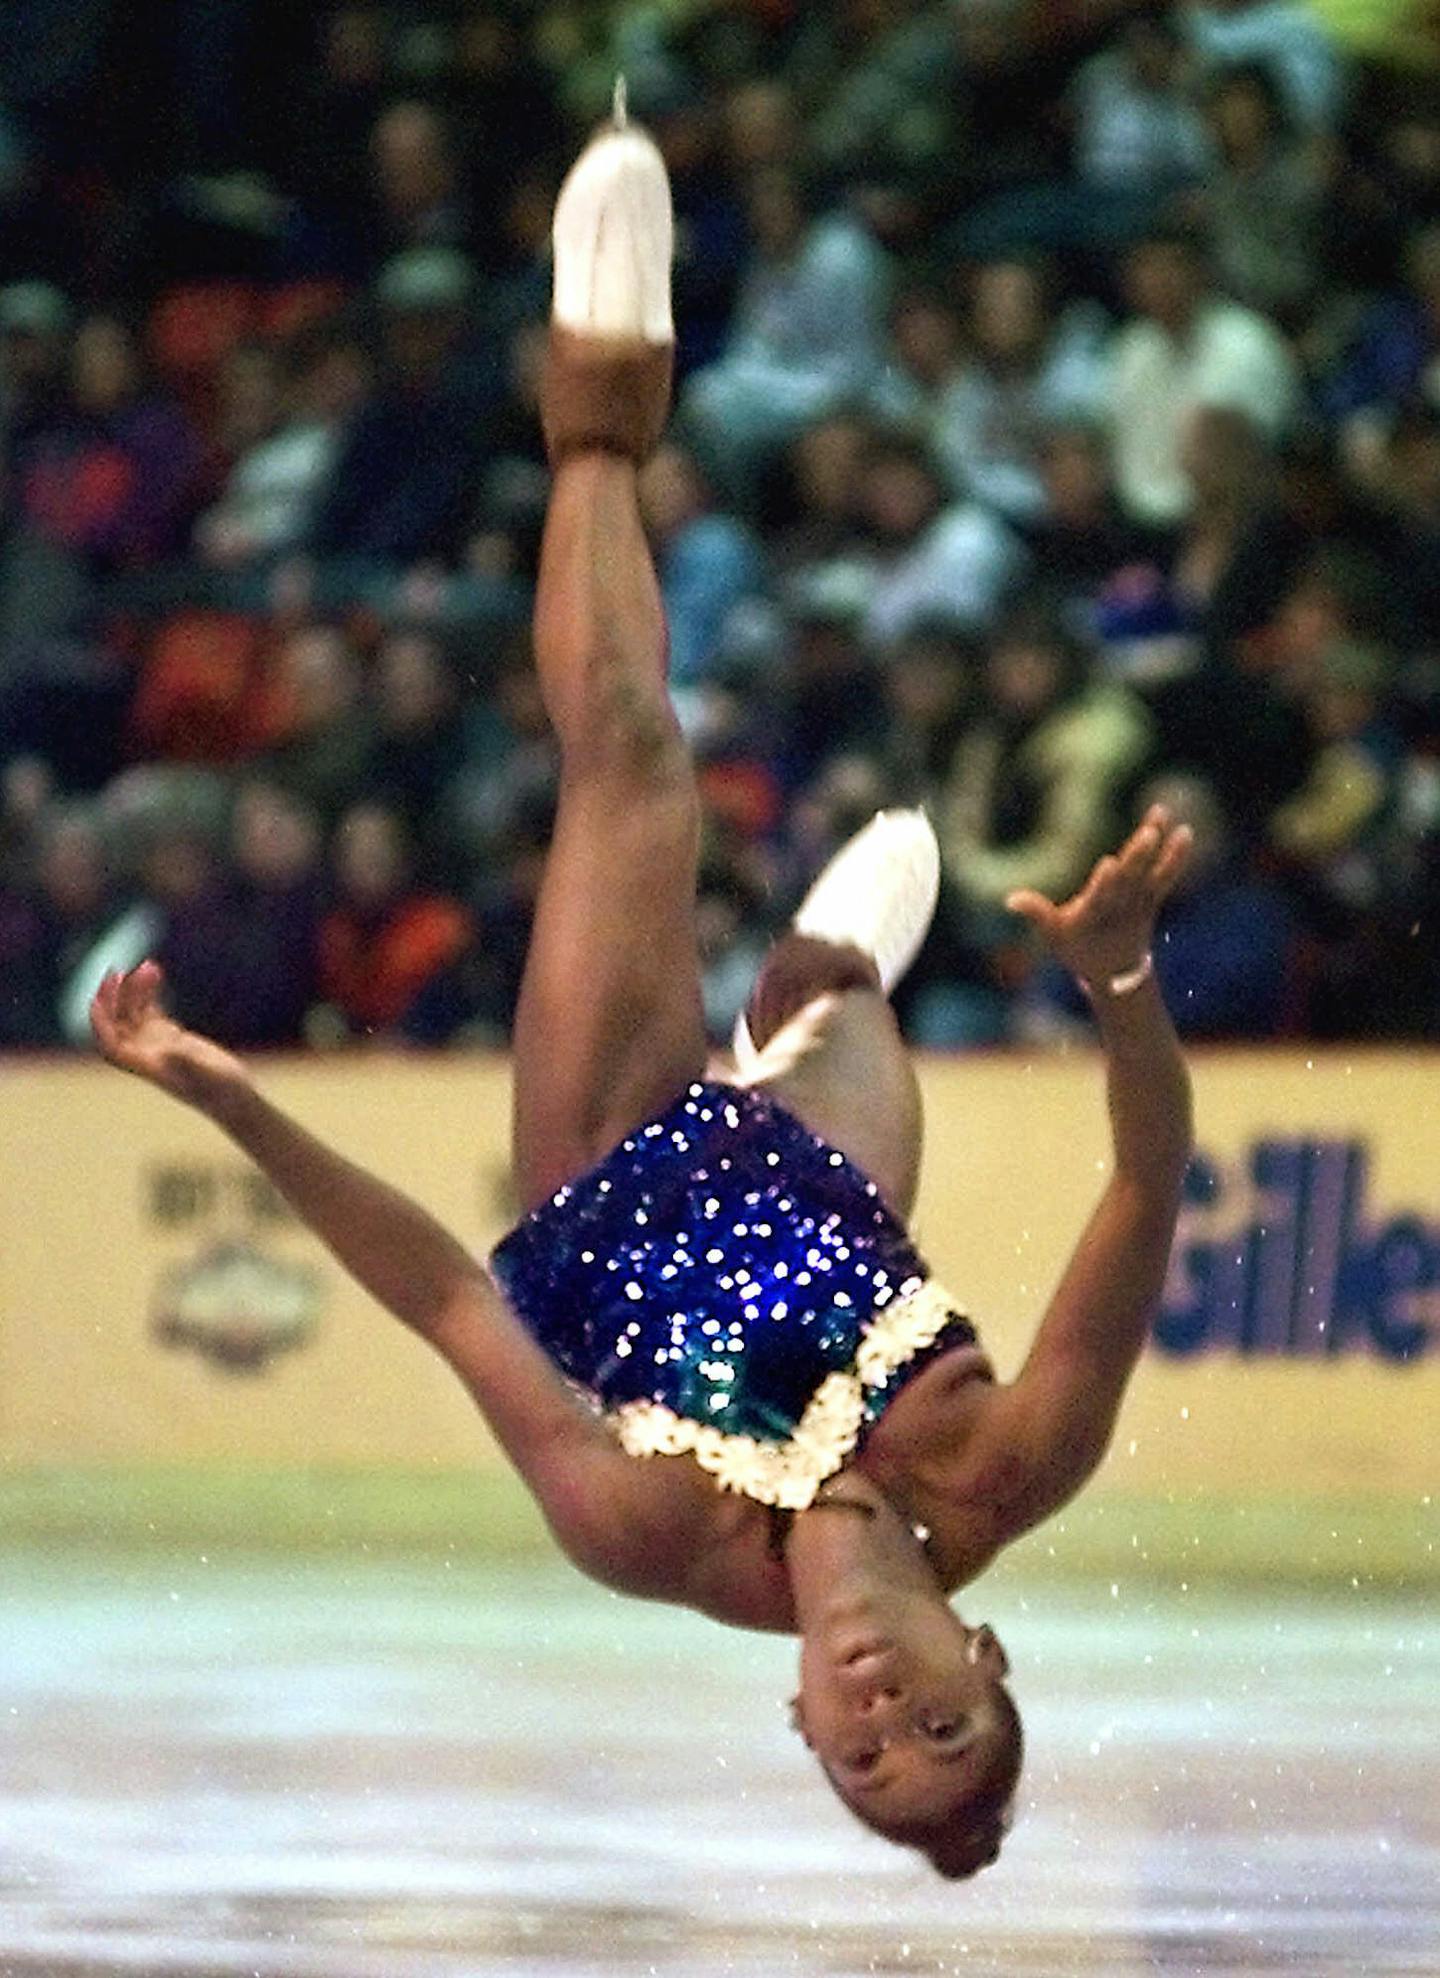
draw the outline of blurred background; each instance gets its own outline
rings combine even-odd
[[[700,918],[711,1024],[725,1035],[765,942],[822,856],[878,802],[928,802],[945,843],[943,911],[901,1006],[912,1039],[942,1049],[1068,1038],[1084,1020],[1073,990],[1038,963],[998,905],[1012,884],[1063,892],[1154,794],[1193,819],[1201,852],[1166,925],[1159,966],[1182,1029],[1194,1039],[1433,1039],[1440,1007],[1440,24],[1430,0],[1222,0],[1179,6],[1105,0],[655,0],[650,4],[291,4],[291,0],[12,0],[0,13],[0,1048],[77,1046],[97,974],[157,951],[181,1016],[242,1047],[505,1041],[553,802],[554,758],[535,694],[525,626],[546,482],[533,404],[556,185],[620,72],[668,158],[679,215],[680,384],[671,440],[645,475],[644,500],[671,618],[675,690],[702,769],[707,822]]]

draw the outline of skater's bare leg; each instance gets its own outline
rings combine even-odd
[[[691,765],[665,686],[666,637],[658,586],[638,511],[635,464],[614,454],[594,451],[566,454],[557,468],[542,551],[535,621],[535,648],[541,687],[562,750],[560,801],[515,1027],[514,1151],[519,1189],[528,1208],[601,1157],[623,1134],[670,1103],[705,1067],[706,1051],[694,917],[699,810]]]
[[[531,1207],[601,1157],[632,1128],[670,1104],[705,1067],[706,1054],[694,920],[699,811],[693,773],[665,684],[667,637],[657,579],[640,519],[636,473],[659,439],[669,406],[674,341],[669,289],[674,227],[664,164],[652,139],[627,125],[618,93],[614,124],[585,148],[562,188],[553,225],[555,295],[540,409],[554,478],[542,548],[533,633],[541,689],[562,753],[558,817],[535,922],[515,1028],[514,1155],[520,1196]]]

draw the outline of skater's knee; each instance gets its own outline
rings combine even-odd
[[[665,691],[637,678],[632,668],[607,665],[603,657],[587,670],[586,688],[560,737],[565,772],[568,776],[602,780],[637,792],[687,799],[693,798],[693,772],[686,741]]]

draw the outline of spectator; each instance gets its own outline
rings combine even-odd
[[[1146,8],[1124,24],[1114,43],[1082,66],[1066,97],[1074,129],[1073,165],[1086,197],[1108,198],[1124,208],[1128,216],[1153,215],[1173,194],[1192,183],[1210,161],[1210,148],[1204,121],[1195,107],[1188,77],[1184,38],[1175,15],[1164,8]]]
[[[772,563],[781,570],[790,571],[827,562],[849,547],[856,533],[861,476],[872,433],[865,418],[852,411],[837,411],[804,427],[788,449],[787,474],[793,506],[772,551]]]
[[[1153,736],[1142,706],[1122,688],[1095,682],[1091,656],[1052,611],[1031,605],[1017,609],[1000,627],[990,643],[982,708],[963,733],[950,766],[939,824],[946,875],[975,913],[982,917],[997,914],[1010,890],[1025,887],[1064,899],[1082,882],[1100,851],[1117,837],[1126,798],[1150,756]]]
[[[865,637],[877,650],[892,645],[923,619],[940,617],[970,629],[988,626],[1025,567],[1025,553],[1018,537],[990,511],[971,500],[947,506],[942,479],[926,447],[902,436],[882,435],[873,442],[862,474],[859,496],[861,535],[854,556],[864,576],[869,599],[864,618]]]
[[[281,418],[285,380],[280,350],[270,339],[247,336],[225,351],[212,381],[211,404],[206,433],[209,456],[205,470],[218,486],[244,452],[267,439]]]
[[[300,1044],[316,986],[316,947],[321,905],[319,820],[313,811],[274,785],[251,781],[240,788],[232,810],[227,863],[214,882],[172,905],[157,953],[166,971],[170,1001],[179,1018],[234,1048],[289,1048]]]
[[[446,119],[433,105],[413,100],[394,103],[380,114],[371,133],[369,145],[372,177],[371,266],[419,247],[464,250],[470,245],[470,215]]]
[[[779,733],[775,752],[780,783],[788,797],[811,783],[830,761],[866,753],[873,744],[879,697],[877,671],[862,639],[867,581],[863,572],[841,565],[807,572],[794,580],[787,597],[788,641],[784,662],[776,679]]]
[[[793,168],[799,160],[803,149],[803,132],[793,89],[784,77],[756,76],[735,86],[728,94],[724,105],[725,146],[730,173],[742,179],[766,168]]]
[[[153,564],[178,550],[191,517],[200,468],[200,447],[190,423],[175,403],[147,387],[132,333],[114,318],[92,317],[78,329],[71,352],[69,411],[48,436],[34,441],[24,473],[22,499],[30,523],[51,542],[78,556],[99,574]]]
[[[33,443],[60,423],[64,408],[71,316],[69,300],[53,284],[24,280],[0,289],[0,429],[4,443],[4,464],[12,471],[23,470]]]
[[[319,940],[319,982],[321,992],[344,1036],[375,1038],[395,1033],[426,986],[461,955],[472,935],[470,917],[456,900],[415,885],[409,847],[397,816],[379,805],[359,804],[345,814],[335,834],[331,851],[339,899],[322,923]]]
[[[654,544],[669,633],[671,682],[683,692],[704,686],[723,652],[726,630],[738,609],[761,593],[765,572],[758,544],[738,520],[718,510],[695,459],[674,445],[663,448],[644,469],[641,481],[642,514]]]
[[[232,568],[294,549],[306,536],[317,495],[330,477],[347,423],[365,402],[370,370],[360,345],[335,329],[302,338],[292,356],[284,390],[271,390],[264,375],[269,353],[255,352],[249,361],[256,372],[248,406],[238,392],[226,438],[235,458],[218,501],[198,519],[195,541],[198,553],[214,567]]]
[[[1266,318],[1215,295],[1199,250],[1188,233],[1154,234],[1131,251],[1126,261],[1126,283],[1133,314],[1112,343],[1109,405],[1118,487],[1123,506],[1132,518],[1147,525],[1172,525],[1186,517],[1195,495],[1184,470],[1183,450],[1189,422],[1202,407],[1225,407],[1247,414],[1263,434],[1272,439],[1282,433],[1292,416],[1298,391],[1297,365],[1282,336]]]
[[[1410,907],[1413,876],[1400,813],[1402,741],[1387,707],[1394,674],[1390,656],[1376,646],[1340,639],[1328,644],[1301,694],[1315,746],[1304,783],[1270,818],[1270,838],[1298,897],[1313,946],[1307,988],[1307,1028],[1322,1036],[1348,1035],[1356,1019],[1357,997],[1368,999],[1367,1016],[1381,1029],[1398,1000],[1401,979],[1414,970],[1414,926],[1394,926],[1397,906]]]
[[[319,23],[314,63],[294,79],[293,115],[270,135],[282,185],[290,195],[304,202],[332,229],[341,228],[365,204],[370,188],[370,141],[387,94],[388,23],[383,7],[366,0],[331,7]]]
[[[1176,1012],[1177,1027],[1187,1039],[1211,1041],[1275,1037],[1297,1015],[1287,979],[1297,933],[1296,914],[1275,876],[1248,868],[1239,840],[1213,789],[1199,779],[1170,776],[1155,779],[1137,798],[1136,815],[1143,815],[1151,804],[1163,804],[1190,826],[1195,839],[1187,868],[1161,914],[1154,963],[1168,1007]]]
[[[1333,130],[1344,106],[1345,66],[1314,8],[1293,0],[1203,0],[1186,8],[1182,16],[1192,48],[1205,68],[1215,69],[1258,64],[1270,74],[1291,118],[1304,130]]]
[[[1042,573],[1045,583],[1078,618],[1092,622],[1108,637],[1105,618],[1134,594],[1134,572],[1143,572],[1146,585],[1167,554],[1168,532],[1144,528],[1124,515],[1117,496],[1106,435],[1096,423],[1064,421],[1039,436],[1038,465],[1043,491],[1043,507],[1021,530],[1035,570]]]
[[[1440,223],[1414,231],[1405,246],[1405,290],[1376,301],[1363,318],[1355,341],[1323,392],[1326,411],[1339,422],[1346,459],[1357,478],[1374,482],[1382,466],[1386,431],[1399,409],[1418,399],[1440,407]]]
[[[1045,274],[1034,264],[1010,260],[981,267],[973,278],[967,322],[968,354],[946,383],[935,408],[933,432],[936,455],[953,488],[1020,524],[1035,517],[1044,506],[1045,492],[1038,462],[1042,430],[1060,421],[1086,417],[1099,409],[1104,389],[1100,328],[1094,312],[1082,307],[1057,314],[1049,304]]]
[[[383,641],[375,658],[374,701],[377,724],[365,782],[366,792],[395,813],[413,844],[442,831],[454,786],[466,757],[465,725],[456,676],[435,636],[421,629],[392,631]]]
[[[417,249],[394,258],[384,269],[375,292],[382,316],[383,356],[376,386],[352,417],[308,535],[308,547],[317,557],[344,557],[392,572],[429,557],[446,558],[459,544],[478,458],[481,404],[464,362],[475,276],[469,264],[453,249]]]
[[[456,831],[472,871],[481,875],[481,910],[488,934],[493,935],[494,917],[490,886],[515,854],[517,844],[529,844],[552,814],[557,785],[558,758],[540,691],[528,630],[509,635],[492,659],[484,693],[471,699],[465,710],[466,760],[454,792]]]
[[[1377,870],[1362,872],[1360,864],[1386,822],[1394,800],[1400,757],[1399,738],[1383,710],[1392,670],[1382,649],[1344,638],[1331,640],[1320,653],[1315,676],[1303,685],[1303,701],[1317,746],[1305,784],[1275,812],[1271,824],[1271,840],[1282,854],[1320,875],[1350,897],[1369,895],[1384,881]]]
[[[880,756],[890,796],[898,801],[935,806],[967,721],[973,713],[983,662],[983,645],[944,619],[917,622],[886,658],[882,684],[886,724]]]
[[[883,314],[887,275],[882,251],[859,224],[842,213],[813,216],[795,173],[771,169],[754,176],[748,189],[748,212],[756,246],[752,267],[741,288],[726,348],[716,363],[696,375],[682,401],[682,413],[700,456],[726,490],[745,490],[803,426],[830,413],[871,388],[881,365]]]
[[[55,805],[36,820],[33,873],[14,872],[10,886],[0,891],[0,965],[5,985],[0,997],[0,1046],[55,1047],[74,1041],[67,1018],[74,1001],[74,983],[85,976],[88,961],[119,909],[105,845],[93,812],[83,807]]]
[[[1379,557],[1347,541],[1328,539],[1314,543],[1298,567],[1274,615],[1262,648],[1263,661],[1301,697],[1308,693],[1321,674],[1325,652],[1333,645],[1387,646],[1395,629],[1395,596],[1386,567]]]
[[[1184,438],[1181,464],[1194,498],[1178,541],[1170,571],[1169,588],[1178,624],[1184,629],[1203,628],[1251,530],[1274,497],[1274,461],[1256,424],[1242,411],[1222,406],[1204,406],[1195,413]]]
[[[327,828],[358,799],[368,779],[376,746],[376,720],[364,697],[364,683],[358,656],[340,630],[326,626],[305,626],[290,633],[282,643],[275,664],[275,696],[279,738],[265,760],[266,777],[310,809],[314,808]]]
[[[889,325],[889,360],[872,396],[872,409],[881,420],[922,426],[931,419],[936,402],[959,368],[964,350],[961,317],[946,288],[913,281],[893,296]]]
[[[1291,132],[1278,86],[1264,66],[1252,65],[1221,72],[1212,83],[1207,108],[1219,162],[1194,202],[1202,220],[1218,285],[1234,300],[1290,324],[1300,322],[1314,298],[1323,273],[1322,223],[1327,187],[1319,146]]]

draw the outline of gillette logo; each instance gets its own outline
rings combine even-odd
[[[1266,1140],[1255,1143],[1244,1165],[1230,1169],[1202,1153],[1191,1162],[1155,1340],[1158,1350],[1173,1357],[1209,1352],[1315,1360],[1364,1353],[1395,1364],[1419,1361],[1440,1342],[1440,1226],[1413,1211],[1380,1220],[1365,1211],[1370,1154],[1364,1141]]]

